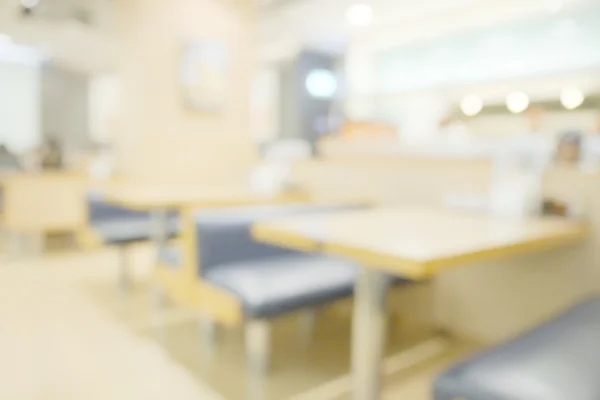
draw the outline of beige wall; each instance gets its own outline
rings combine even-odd
[[[199,169],[216,168],[206,163],[207,155],[211,162],[218,158],[220,168],[234,168],[237,164],[228,160],[239,152],[227,152],[231,146],[248,148],[250,153],[250,87],[254,69],[255,43],[255,18],[252,2],[225,2],[214,0],[119,0],[120,26],[120,78],[122,87],[119,123],[115,128],[115,142],[117,146],[120,172],[127,174],[130,170],[137,179],[145,169],[150,177],[160,164],[161,171],[170,168],[176,173]],[[188,38],[221,42],[228,46],[230,58],[230,77],[226,105],[222,113],[213,115],[187,109],[184,105],[179,86],[179,62],[184,43]],[[186,166],[177,161],[180,150],[195,154],[182,157],[193,163]],[[160,154],[160,159],[156,160],[156,154]],[[194,141],[194,147],[188,147]]]

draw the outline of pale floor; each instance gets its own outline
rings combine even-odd
[[[298,316],[287,317],[274,322],[273,369],[264,386],[257,387],[256,382],[247,381],[244,365],[242,332],[238,329],[219,329],[216,349],[210,354],[203,350],[197,326],[197,315],[191,310],[177,309],[168,305],[160,312],[152,302],[146,277],[152,265],[153,253],[149,245],[140,245],[128,252],[136,279],[134,289],[124,294],[117,286],[117,252],[113,249],[103,249],[88,253],[53,254],[38,258],[2,257],[0,272],[0,354],[0,372],[11,384],[0,386],[0,398],[24,400],[107,399],[245,399],[258,392],[267,400],[292,399],[299,400],[346,399],[351,381],[348,377],[350,320],[343,307],[319,310],[315,336],[310,342],[298,333]],[[432,337],[421,329],[403,327],[390,330],[388,357],[407,349],[418,349],[419,353],[436,353],[435,357],[410,368],[414,354],[391,357],[385,365],[386,372],[384,399],[430,400],[430,382],[441,369],[474,350],[476,346],[455,340],[444,342],[431,341],[423,348],[416,344]],[[439,344],[451,344],[440,353]]]

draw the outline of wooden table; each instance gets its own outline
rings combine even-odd
[[[178,185],[130,184],[121,183],[110,186],[103,191],[104,200],[110,203],[134,210],[151,212],[154,223],[154,238],[157,244],[162,244],[166,240],[167,232],[167,214],[169,210],[179,210],[189,207],[226,207],[299,201],[303,199],[299,196],[275,195],[261,195],[254,192],[248,187],[240,185],[226,185],[196,188],[197,187]]]
[[[188,185],[142,184],[124,182],[111,184],[100,191],[106,202],[134,210],[149,212],[152,220],[152,239],[157,245],[157,258],[161,249],[165,246],[168,238],[168,212],[175,210],[179,211],[188,208],[229,207],[251,205],[306,201],[306,197],[299,194],[290,194],[262,195],[252,191],[250,187],[237,184],[195,187]],[[126,265],[121,265],[122,274],[126,275]]]
[[[220,207],[239,206],[256,204],[277,203],[302,200],[302,196],[293,196],[280,194],[274,195],[262,195],[252,191],[250,187],[239,185],[206,186],[198,188],[190,186],[176,185],[128,184],[114,184],[102,191],[104,198],[108,202],[139,211],[150,211],[160,209],[178,209],[189,206],[206,207]]]
[[[380,366],[384,336],[385,304],[390,280],[388,273],[416,280],[432,277],[445,269],[455,267],[466,262],[484,260],[523,253],[539,251],[581,241],[587,236],[587,229],[583,223],[557,218],[542,218],[521,220],[500,218],[478,214],[468,214],[440,209],[422,208],[377,208],[368,210],[344,212],[319,216],[306,216],[257,224],[253,229],[254,236],[264,242],[306,251],[319,251],[356,260],[364,266],[356,282],[355,295],[356,299],[353,322],[352,367],[355,400],[372,400],[380,398]]]

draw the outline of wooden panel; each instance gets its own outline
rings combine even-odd
[[[362,199],[384,204],[398,204],[441,205],[445,196],[456,193],[469,194],[484,194],[488,192],[491,180],[492,169],[490,160],[476,159],[441,159],[437,160],[399,157],[384,158],[370,157],[341,157],[332,159],[312,160],[297,163],[293,170],[293,180],[300,186],[306,189],[314,198],[319,200]]]
[[[143,136],[135,135],[121,135],[117,144],[117,168],[116,175],[119,179],[139,182],[164,183],[174,184],[181,183],[201,183],[209,184],[225,182],[247,184],[252,168],[258,161],[258,154],[254,145],[248,139],[239,136],[223,134],[187,134],[181,133],[176,135],[160,134]]]
[[[120,18],[120,46],[122,50],[119,67],[122,89],[119,119],[114,128],[119,173],[128,179],[176,183],[232,181],[242,170],[247,173],[249,164],[256,156],[250,133],[250,103],[251,85],[255,69],[257,8],[254,2],[238,2],[234,5],[212,0],[180,0],[173,2],[158,0],[117,1],[116,8]],[[180,59],[182,50],[187,40],[202,40],[226,46],[229,60],[227,68],[228,84],[224,93],[225,105],[220,112],[209,113],[189,108],[184,101],[181,91]]]
[[[46,173],[24,173],[14,174],[3,180],[3,191],[4,203],[3,222],[6,228],[13,231],[37,233],[48,232],[78,231],[84,229],[88,220],[88,211],[85,196],[87,179],[77,174],[52,172]]]

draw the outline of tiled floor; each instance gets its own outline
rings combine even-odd
[[[130,253],[137,279],[135,287],[127,295],[120,292],[116,283],[116,251],[104,250],[88,254],[53,256],[41,260],[24,262],[25,268],[43,268],[60,278],[107,313],[116,325],[123,327],[135,338],[142,341],[149,340],[164,349],[174,363],[183,367],[186,372],[202,385],[207,385],[226,399],[247,399],[249,393],[260,393],[264,399],[274,400],[285,399],[309,400],[349,398],[348,392],[351,382],[348,377],[350,326],[349,316],[335,307],[319,311],[315,336],[310,344],[298,334],[298,316],[294,315],[274,321],[273,365],[271,374],[263,387],[257,387],[256,382],[248,382],[245,374],[242,331],[238,329],[220,329],[217,346],[211,355],[203,352],[197,327],[197,320],[193,310],[183,310],[167,307],[163,313],[157,313],[150,300],[148,285],[144,284],[152,258],[152,253],[148,246],[140,246]],[[449,349],[431,360],[409,369],[402,368],[411,358],[394,357],[386,366],[388,374],[385,381],[384,399],[428,400],[431,380],[439,370],[457,358],[472,350],[473,346],[452,341]],[[388,356],[412,347],[431,336],[420,329],[405,329],[392,334],[389,341]],[[439,353],[435,346],[425,350]]]

